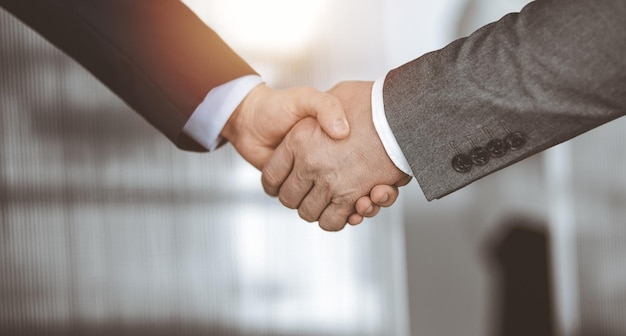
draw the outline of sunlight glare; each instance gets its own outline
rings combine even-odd
[[[240,49],[270,51],[281,53],[300,53],[313,41],[319,24],[323,24],[322,19],[328,0],[267,0],[263,1],[245,0],[214,1],[186,0],[184,1],[202,20],[219,33],[228,44]]]

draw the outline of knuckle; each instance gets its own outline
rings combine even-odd
[[[344,208],[349,208],[354,210],[355,208],[356,202],[357,200],[353,194],[354,193],[343,193],[345,194],[341,194],[335,195],[332,199],[332,203]]]
[[[296,175],[298,179],[303,180],[310,180],[312,177],[316,186],[323,186],[319,185],[327,178],[321,176],[320,171],[323,169],[320,167],[320,163],[318,159],[311,155],[307,155],[302,158],[301,163],[300,169],[298,169]]]
[[[298,208],[298,213],[300,217],[301,218],[306,221],[311,223],[317,221],[319,217],[312,213],[306,206],[300,206],[302,207]]]
[[[340,231],[345,227],[346,223],[345,221],[326,221],[324,222],[320,221],[319,226],[324,230],[330,232],[336,232]]]
[[[261,181],[264,188],[265,192],[273,196],[276,196],[278,188],[281,185],[282,181],[278,181],[280,180],[272,174],[272,172],[264,170],[262,174]]]
[[[299,206],[298,205],[293,199],[291,199],[284,194],[282,193],[281,192],[278,196],[278,198],[281,203],[281,204],[290,209],[295,209]]]
[[[342,230],[345,226],[347,222],[349,217],[354,211],[349,207],[338,205],[335,203],[333,203],[325,210],[319,220],[319,226],[324,230],[333,232]]]

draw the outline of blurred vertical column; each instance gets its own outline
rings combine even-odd
[[[620,118],[571,141],[571,156],[568,165],[571,172],[571,198],[575,227],[575,250],[578,291],[579,328],[581,335],[622,335],[626,333],[626,268],[623,263],[626,258],[626,183],[626,170],[622,168],[626,163],[626,151],[623,145],[626,141],[626,118]]]
[[[573,195],[574,185],[572,167],[572,143],[564,143],[547,151],[545,155],[545,170],[550,207],[548,215],[549,219],[549,232],[551,240],[552,289],[555,297],[553,310],[556,324],[556,335],[571,336],[578,335],[580,328],[578,273],[578,263],[576,221],[576,214]]]

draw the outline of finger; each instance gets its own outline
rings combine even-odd
[[[372,217],[376,215],[379,211],[380,207],[372,201],[370,197],[364,196],[357,200],[355,207],[358,214],[364,217]]]
[[[287,178],[281,186],[278,194],[280,202],[285,206],[291,209],[295,209],[299,207],[302,201],[307,195],[313,186],[313,181],[300,178],[298,174],[292,173]]]
[[[396,185],[394,186],[401,187],[407,185],[412,179],[412,178],[409,174],[402,179],[394,184]]]
[[[321,127],[330,137],[338,140],[346,137],[349,133],[349,124],[343,107],[338,98],[328,93],[318,91],[312,88],[300,88],[300,94],[296,95],[299,99],[296,103],[296,113],[302,118],[309,116],[316,117]],[[299,113],[304,112],[304,114]]]
[[[388,207],[392,205],[397,199],[399,195],[399,191],[398,187],[394,186],[386,185],[377,185],[371,190],[370,195],[372,202],[377,205],[384,207]]]
[[[363,219],[363,217],[357,213],[354,213],[350,215],[348,219],[348,223],[353,226],[357,225],[362,223]]]
[[[344,228],[349,216],[355,212],[353,208],[338,204],[334,203],[330,203],[325,209],[321,215],[319,219],[319,225],[323,230],[330,231],[339,231]]]
[[[294,159],[294,155],[292,151],[288,149],[284,142],[278,146],[269,160],[262,169],[262,175],[261,180],[264,190],[268,195],[277,196],[282,185],[289,175],[293,167]]]
[[[314,185],[313,187],[305,197],[300,204],[298,208],[298,212],[300,217],[305,220],[309,222],[317,221],[324,210],[329,204],[331,200],[331,197],[328,191],[328,188],[323,186],[318,185]]]

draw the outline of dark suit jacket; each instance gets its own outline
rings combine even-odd
[[[0,5],[81,64],[140,114],[181,148],[200,151],[206,150],[182,133],[182,128],[192,113],[212,88],[244,75],[255,74],[254,70],[232,50],[224,42],[181,2],[176,0],[1,0]]]
[[[625,114],[626,110],[626,0],[537,0],[526,6],[520,13],[507,15],[497,22],[483,27],[467,38],[460,39],[440,50],[425,55],[390,72],[384,82],[383,97],[388,121],[427,199],[439,198],[491,173]],[[470,153],[476,146],[496,153],[487,156],[479,149]],[[473,155],[474,163],[466,157],[459,159],[458,154]],[[506,138],[509,133],[517,133],[512,137]]]

